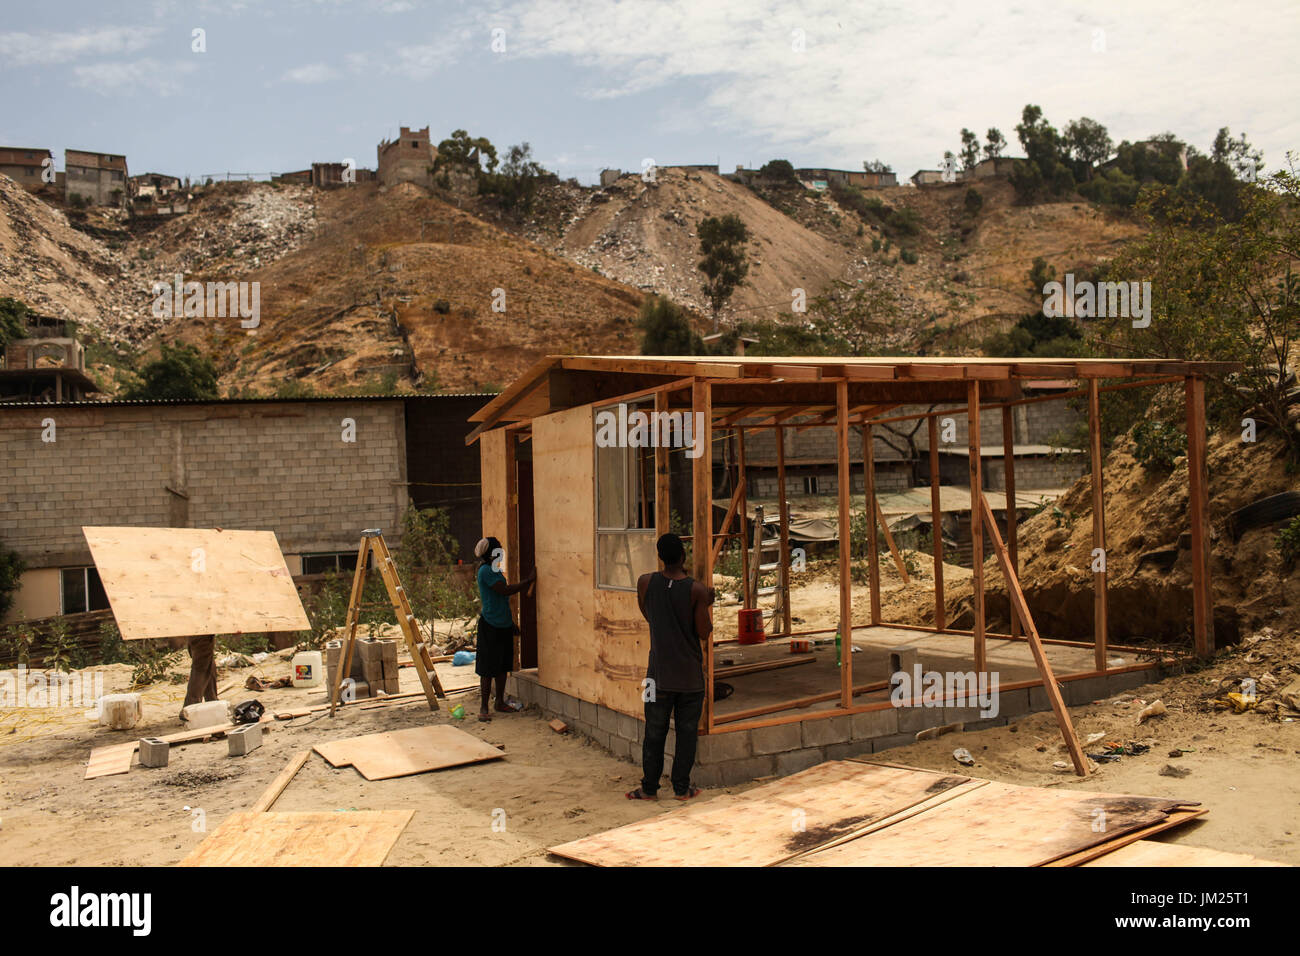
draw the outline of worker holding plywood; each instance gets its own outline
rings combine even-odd
[[[480,678],[481,706],[478,719],[483,722],[491,720],[489,705],[492,683],[496,682],[496,711],[511,712],[521,709],[518,703],[505,699],[505,683],[514,661],[514,636],[517,630],[509,602],[509,597],[528,588],[537,580],[535,569],[515,585],[510,585],[501,570],[505,550],[497,538],[489,536],[480,540],[475,547],[475,555],[481,560],[476,575],[481,605],[481,611],[476,630],[475,672]]]

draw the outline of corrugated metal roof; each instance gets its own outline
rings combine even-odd
[[[83,408],[88,409],[112,407],[219,405],[345,402],[352,401],[432,401],[442,399],[471,398],[493,398],[499,393],[479,393],[394,394],[386,395],[339,395],[278,398],[274,397],[207,399],[168,399],[44,402],[31,401],[19,402],[0,402],[0,410],[8,408]]]

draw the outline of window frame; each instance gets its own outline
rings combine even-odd
[[[654,402],[642,400],[631,401],[621,400],[593,406],[591,424],[593,472],[593,553],[596,590],[635,592],[637,588],[635,576],[629,585],[608,583],[602,558],[602,538],[609,539],[617,536],[629,541],[635,538],[648,539],[652,550],[656,532],[656,527],[638,527],[634,524],[643,501],[647,506],[647,512],[652,513],[657,503],[654,499],[655,484],[652,477],[647,482],[640,466],[640,453],[646,449],[626,444],[613,446],[622,453],[622,485],[623,517],[621,525],[601,524],[601,452],[611,450],[600,447],[596,441],[598,415],[605,410],[617,413],[619,406],[626,406],[629,416],[635,411],[654,412]]]

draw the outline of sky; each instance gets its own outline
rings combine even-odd
[[[999,127],[1018,156],[1015,128],[1025,103],[1036,103],[1057,129],[1084,115],[1104,123],[1116,144],[1168,130],[1205,151],[1222,125],[1261,148],[1268,171],[1285,165],[1287,150],[1300,151],[1300,111],[1292,105],[1300,74],[1300,1],[1264,0],[1247,5],[1189,0],[954,2],[907,0],[782,3],[765,0],[487,0],[424,3],[417,0],[74,0],[4,1],[0,29],[0,145],[51,148],[61,170],[66,148],[126,154],[131,171],[190,175],[298,171],[317,161],[345,161],[374,169],[378,141],[427,124],[435,143],[460,127],[503,148],[526,140],[544,167],[589,184],[604,167],[716,163],[725,171],[782,157],[800,166],[860,169],[864,160],[883,159],[903,177],[940,164],[944,150],[959,150],[961,129]]]

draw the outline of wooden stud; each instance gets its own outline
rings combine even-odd
[[[692,561],[694,578],[710,589],[713,583],[711,541],[712,527],[712,443],[711,384],[697,378],[692,385],[692,412],[702,413],[704,434],[695,438],[703,448],[702,453],[692,461],[693,521]],[[704,643],[704,653],[706,686],[704,712],[702,716],[702,728],[706,734],[713,728],[713,674],[714,662],[712,635]]]
[[[744,430],[737,427],[734,431],[737,439],[737,491],[740,500],[739,523],[740,544],[742,564],[742,604],[745,609],[753,608],[755,596],[751,594],[749,585],[750,573],[750,561],[747,534],[749,523],[749,513],[747,497],[747,475]]]
[[[881,613],[878,537],[874,475],[874,444],[873,431],[871,425],[863,425],[862,454],[864,473],[864,519],[867,530],[867,548],[870,603],[870,620],[872,625],[881,624],[882,612]]]
[[[517,442],[516,432],[508,431],[505,437],[506,463],[506,510],[507,514],[505,547],[506,555],[505,573],[509,580],[516,581],[520,578],[519,549],[519,513]],[[516,671],[521,668],[521,639],[519,635],[512,637],[513,651],[513,666]],[[521,619],[520,610],[521,596],[515,595],[508,598],[517,622]]]
[[[657,538],[671,531],[671,482],[669,449],[657,441],[654,451],[655,461],[655,525]],[[655,395],[655,410],[660,421],[668,411],[669,396],[667,391],[657,391]]]
[[[781,596],[781,634],[789,634],[792,629],[792,613],[790,603],[790,568],[791,559],[789,537],[789,511],[786,486],[785,463],[785,429],[778,426],[775,431],[778,491],[779,523],[779,559],[781,564],[778,585]]]
[[[740,503],[741,489],[738,485],[733,494],[725,517],[718,533],[714,539],[711,550],[711,563],[715,563],[722,547],[726,544],[730,536],[730,529]]]
[[[1211,602],[1209,504],[1206,446],[1206,422],[1203,378],[1188,375],[1185,381],[1186,422],[1189,481],[1189,512],[1191,540],[1193,627],[1193,645],[1197,656],[1208,657],[1214,648]]]
[[[899,574],[904,584],[910,583],[910,577],[907,571],[905,562],[897,546],[877,497],[873,496],[874,510],[874,518],[878,522],[880,531],[884,538],[887,547],[890,552]]]
[[[852,706],[852,589],[850,558],[850,505],[851,477],[848,438],[848,381],[840,380],[836,386],[838,418],[836,423],[838,454],[838,536],[839,540],[840,632],[841,706],[847,708]]]
[[[1033,656],[1042,679],[1044,689],[1056,717],[1077,774],[1082,777],[1088,776],[1087,764],[1051,666],[1047,658],[1016,574],[1010,563],[1007,551],[1002,541],[991,509],[981,493],[978,503],[987,522],[991,543],[1006,580],[1009,595],[1014,611],[1020,618]]]
[[[939,466],[937,416],[932,415],[928,417],[929,465],[930,474],[935,606],[935,622],[937,627],[942,628],[946,625],[946,615],[944,598],[943,553],[942,518]]]
[[[1017,524],[1018,520],[1015,484],[1014,422],[1012,407],[1005,405],[1001,408],[1002,424],[1006,508],[1007,544],[1010,562],[1014,572],[1019,573]],[[1012,635],[1020,635],[1020,625],[1018,617],[1012,613],[1010,627]]]
[[[311,749],[300,752],[293,757],[288,764],[262,794],[254,805],[250,808],[250,812],[268,812],[310,756]]]
[[[1094,631],[1095,663],[1100,670],[1105,668],[1108,654],[1107,647],[1108,634],[1107,575],[1105,568],[1107,542],[1105,524],[1102,444],[1100,408],[1099,381],[1092,377],[1088,380],[1089,436],[1094,555],[1092,561],[1096,561],[1096,549],[1100,549],[1102,556],[1102,569],[1093,572],[1094,608]]]
[[[980,502],[982,498],[982,471],[980,429],[980,381],[971,381],[968,385],[968,433],[969,475],[971,499],[971,513],[970,518],[972,551],[974,630],[974,660],[976,673],[985,673],[987,666],[985,639],[985,602],[983,568],[984,563],[982,517]]]

